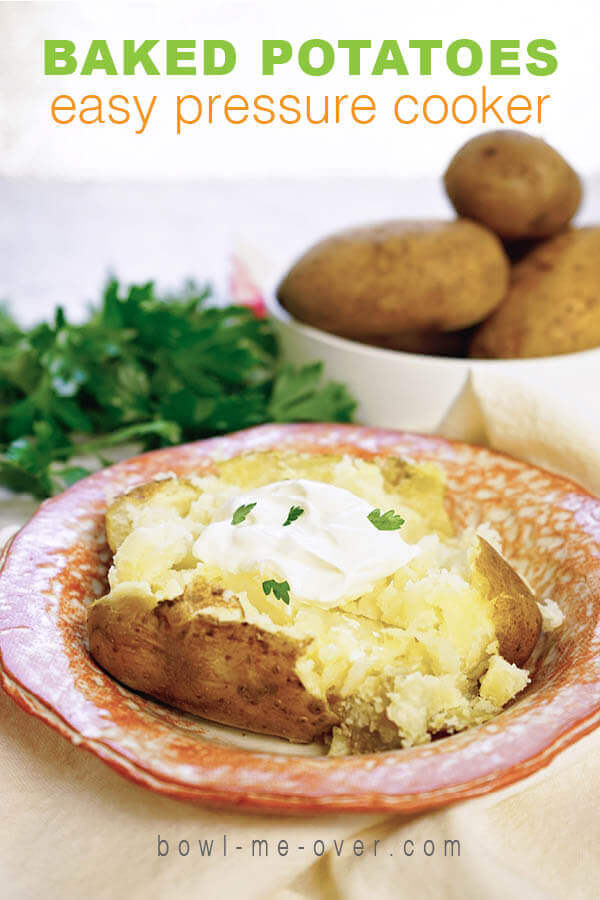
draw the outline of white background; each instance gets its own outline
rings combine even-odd
[[[347,175],[438,176],[459,144],[482,129],[482,125],[397,125],[392,116],[393,99],[401,93],[454,95],[466,92],[476,95],[484,84],[497,93],[551,94],[543,127],[526,127],[551,141],[585,175],[599,170],[600,116],[597,97],[600,83],[599,14],[596,0],[552,4],[545,0],[505,0],[501,3],[427,0],[414,4],[376,0],[330,0],[227,2],[206,3],[0,3],[0,107],[0,175],[50,176],[71,179],[200,179],[216,177]],[[414,72],[417,52],[408,50],[408,40],[473,38],[486,47],[491,39],[520,39],[523,46],[536,37],[552,38],[558,46],[559,69],[551,77],[478,75],[466,78],[447,73],[441,57],[431,77],[400,77],[390,71],[380,77],[347,75],[342,52],[335,74],[311,78],[290,62],[272,79],[260,75],[260,40],[287,39],[297,47],[305,38],[321,37],[335,43],[341,39],[371,39],[375,48],[382,39],[395,38],[406,53],[407,62]],[[94,76],[45,77],[42,70],[43,38],[71,38],[83,52],[90,39],[105,38],[117,49],[124,38],[190,39],[223,38],[233,42],[239,53],[235,72],[223,77],[118,77]],[[195,126],[177,138],[174,126],[174,97],[179,93],[243,93],[250,96],[266,91],[273,94],[373,93],[380,111],[375,125],[283,126],[231,125]],[[57,126],[50,121],[50,100],[62,91],[80,97],[88,93],[137,93],[146,100],[157,92],[160,104],[145,134],[137,137],[130,126]]]

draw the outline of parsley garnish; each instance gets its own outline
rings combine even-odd
[[[231,522],[232,525],[237,525],[243,522],[251,511],[256,505],[256,502],[248,504],[239,506],[233,514]]]
[[[145,449],[226,433],[266,422],[315,421],[351,421],[355,403],[343,385],[323,382],[320,362],[298,368],[280,364],[274,331],[268,319],[258,319],[248,307],[207,305],[211,289],[199,289],[190,283],[177,297],[157,297],[152,281],[123,291],[115,280],[108,282],[101,303],[83,324],[70,324],[61,308],[57,309],[54,320],[23,330],[5,309],[0,308],[0,485],[42,497],[55,493],[89,472],[72,458],[90,457],[90,470],[108,463],[106,449],[133,442]]]
[[[405,520],[391,509],[382,514],[380,509],[374,509],[367,517],[369,520],[378,530],[387,531],[397,530],[404,524]]]
[[[283,525],[284,527],[289,525],[300,517],[305,511],[303,507],[299,506],[291,506],[286,519]]]
[[[262,586],[264,594],[267,596],[272,592],[274,594],[275,598],[281,601],[287,605],[290,603],[290,586],[287,581],[279,582],[271,579],[263,582]]]

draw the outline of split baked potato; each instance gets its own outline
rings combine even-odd
[[[169,478],[143,485],[116,499],[106,513],[106,531],[113,555],[109,593],[91,605],[88,616],[89,646],[95,660],[122,683],[171,705],[221,723],[298,742],[324,741],[333,753],[362,752],[408,746],[488,720],[528,684],[528,671],[523,668],[538,639],[542,619],[533,593],[495,547],[493,533],[455,533],[444,506],[444,484],[440,468],[430,463],[415,464],[393,457],[360,458],[352,456],[266,451],[245,454],[214,465],[210,472],[186,479]],[[260,560],[253,570],[229,572],[201,562],[194,553],[195,543],[223,506],[262,487],[300,478],[335,486],[381,510],[394,510],[404,539],[414,554],[406,564],[346,601],[329,608],[294,600],[286,602],[264,591],[264,573]]]

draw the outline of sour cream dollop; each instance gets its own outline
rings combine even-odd
[[[369,591],[377,580],[390,575],[408,563],[420,551],[403,539],[399,531],[379,531],[367,517],[374,507],[348,490],[324,483],[303,478],[272,483],[231,498],[222,506],[194,543],[193,554],[201,562],[231,573],[259,571],[262,577],[288,581],[293,600],[326,608],[338,606]],[[232,525],[232,516],[238,507],[256,504],[240,524]],[[292,506],[302,507],[303,513],[289,525],[283,526]]]

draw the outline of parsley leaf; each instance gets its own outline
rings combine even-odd
[[[323,363],[315,362],[296,368],[290,365],[283,366],[276,376],[267,409],[269,417],[275,422],[309,421],[329,421],[350,422],[357,404],[343,385],[333,381],[322,386]]]
[[[289,605],[290,601],[290,586],[287,581],[279,582],[272,579],[263,582],[262,586],[264,594],[267,596],[272,592],[274,594],[275,598],[283,602],[284,604]]]
[[[65,487],[68,487],[90,474],[90,470],[80,466],[67,466],[56,471],[56,475],[64,482]]]
[[[23,330],[0,304],[0,484],[41,498],[60,490],[81,474],[78,458],[89,455],[91,468],[106,464],[101,450],[131,441],[146,449],[222,434],[271,421],[350,421],[356,404],[343,385],[325,381],[321,362],[298,367],[281,365],[274,331],[269,319],[259,318],[246,306],[210,306],[211,290],[189,283],[175,296],[158,296],[152,281],[125,289],[114,279],[107,284],[100,303],[82,324],[71,324],[60,306],[50,321]]]
[[[379,530],[384,531],[390,531],[399,529],[404,524],[405,520],[391,509],[382,514],[380,509],[376,509],[367,515],[368,520]]]
[[[286,519],[283,524],[283,527],[287,526],[299,518],[305,511],[303,507],[299,506],[291,506]]]
[[[256,505],[256,502],[254,502],[249,504],[243,505],[237,508],[233,514],[231,522],[232,525],[237,525],[243,522],[251,511]]]

